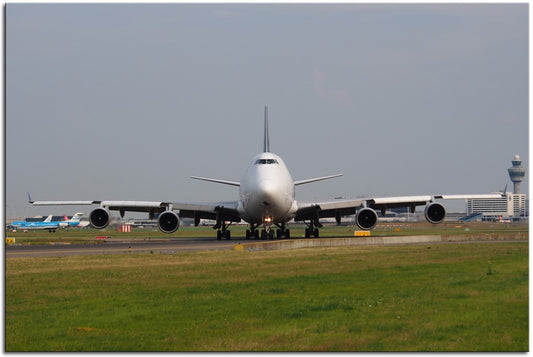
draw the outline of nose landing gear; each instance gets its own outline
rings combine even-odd
[[[264,229],[262,229],[261,234],[261,239],[273,239],[274,237],[274,233],[271,229],[273,222],[273,220],[271,216],[268,215],[263,217],[263,223]]]

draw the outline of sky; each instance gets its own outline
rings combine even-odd
[[[263,106],[269,105],[270,150],[283,158],[295,180],[340,173],[344,177],[296,187],[298,200],[327,200],[337,197],[486,193],[512,187],[507,171],[515,154],[519,154],[527,171],[521,192],[528,193],[529,180],[528,115],[528,4],[60,4],[7,3],[5,13],[5,181],[6,217],[75,213],[76,207],[33,207],[26,202],[28,190],[34,200],[130,200],[211,202],[237,199],[239,188],[189,179],[193,175],[239,181],[252,157],[263,150]]]

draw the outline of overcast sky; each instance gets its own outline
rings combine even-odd
[[[514,155],[519,154],[528,170],[528,4],[367,5],[363,4],[326,5],[252,4],[223,5],[155,4],[6,4],[6,216],[58,213],[73,214],[76,207],[33,207],[26,203],[28,190],[38,200],[95,200],[100,199],[196,201],[237,200],[237,187],[191,180],[191,174],[239,181],[252,156],[262,151],[264,104],[269,106],[270,149],[284,159],[295,180],[343,172],[342,178],[297,187],[297,200],[330,199],[337,196],[485,193],[513,187],[506,172]],[[521,189],[528,194],[529,170]]]

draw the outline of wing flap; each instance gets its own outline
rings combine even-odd
[[[87,205],[98,204],[102,201],[30,201],[29,203],[33,204],[35,206],[42,206],[61,205]]]
[[[459,195],[439,195],[435,196],[435,198],[440,199],[446,199],[444,200],[451,199],[495,199],[503,197],[502,193],[495,193],[493,194],[479,194]]]
[[[433,197],[429,195],[423,195],[421,196],[405,196],[393,197],[373,198],[367,199],[367,202],[377,205],[388,204],[409,204],[421,202],[429,202]]]

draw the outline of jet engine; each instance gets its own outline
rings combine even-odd
[[[101,207],[95,209],[91,212],[89,216],[89,220],[92,226],[98,229],[102,229],[107,227],[109,224],[111,220],[110,212],[105,208]]]
[[[441,223],[444,219],[446,215],[446,210],[444,206],[442,204],[433,202],[427,205],[425,209],[425,216],[428,222],[435,224]]]
[[[370,230],[374,228],[376,226],[378,218],[377,214],[373,209],[369,208],[363,208],[358,211],[356,215],[356,223],[358,227],[364,230]]]
[[[159,229],[163,232],[169,234],[175,232],[179,227],[179,218],[177,214],[175,212],[171,211],[165,211],[159,215],[158,222]]]

